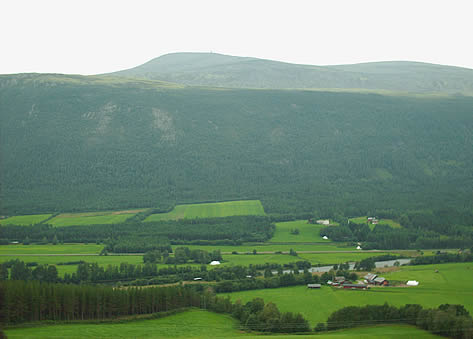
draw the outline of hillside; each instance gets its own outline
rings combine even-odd
[[[364,215],[372,208],[431,208],[435,206],[470,208],[473,189],[473,97],[415,97],[372,94],[294,90],[220,89],[185,87],[167,83],[106,77],[90,77],[42,74],[0,75],[1,209],[2,214],[12,214],[64,211],[82,211],[153,207],[167,209],[177,203],[247,199],[261,199],[266,213],[291,213],[343,211],[352,215]]]
[[[317,66],[293,64],[261,59],[230,56],[212,53],[175,53],[161,56],[137,67],[112,73],[116,76],[132,77],[168,81],[187,85],[241,88],[301,88],[387,90],[391,91],[424,93],[429,92],[439,92],[473,94],[473,70],[464,68],[416,62],[399,61],[389,62],[376,62],[348,65],[326,66]]]

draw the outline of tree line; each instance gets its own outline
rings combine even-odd
[[[7,324],[19,324],[23,323],[49,320],[56,321],[68,321],[110,319],[133,315],[151,314],[189,307],[196,307],[220,313],[227,313],[238,319],[242,325],[251,330],[274,332],[300,332],[311,331],[307,321],[301,314],[281,313],[275,304],[271,303],[265,304],[263,300],[258,298],[244,304],[240,302],[232,303],[229,298],[218,297],[212,292],[208,290],[202,292],[192,288],[179,286],[155,288],[132,288],[120,289],[103,286],[55,284],[32,281],[0,281],[0,290],[3,294],[0,312],[4,315],[3,322]]]
[[[335,330],[360,326],[364,326],[384,324],[406,324],[413,325],[433,333],[452,338],[473,338],[473,319],[463,305],[442,304],[438,308],[424,309],[421,305],[415,304],[407,304],[398,308],[385,303],[384,305],[376,305],[354,306],[345,307],[336,311],[330,315],[326,323],[318,323],[314,331]]]

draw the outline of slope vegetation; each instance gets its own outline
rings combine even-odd
[[[470,207],[473,188],[473,98],[460,96],[444,97],[423,96],[415,97],[372,94],[294,90],[219,89],[186,87],[160,82],[61,75],[21,74],[0,77],[1,208],[2,215],[64,211],[68,212],[155,207],[167,210],[177,204],[214,201],[261,199],[266,213],[306,213],[343,210],[349,215],[365,215],[370,208]]]
[[[116,72],[111,74],[118,76],[163,80],[189,85],[243,88],[333,88],[346,89],[391,90],[405,92],[433,92],[466,93],[473,94],[473,70],[464,68],[416,62],[399,61],[366,63],[350,65],[324,66],[301,65],[254,58],[232,56],[210,53],[174,53],[161,56],[135,68]]]

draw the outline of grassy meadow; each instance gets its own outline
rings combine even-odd
[[[152,221],[173,220],[184,219],[207,218],[225,217],[229,216],[248,215],[265,215],[263,207],[259,200],[244,200],[240,201],[234,201],[215,203],[189,204],[187,205],[178,205],[171,211],[167,213],[163,213],[153,214],[144,220],[146,221]]]
[[[473,313],[473,288],[470,283],[473,278],[473,263],[448,264],[415,266],[403,266],[398,271],[381,273],[386,279],[403,281],[416,280],[421,283],[416,287],[377,287],[366,291],[356,290],[346,290],[324,286],[319,290],[310,290],[303,286],[239,292],[226,294],[234,301],[240,299],[245,302],[257,297],[261,297],[267,302],[275,302],[282,311],[300,312],[308,319],[312,326],[319,322],[325,321],[331,313],[345,306],[388,303],[398,306],[406,304],[420,304],[426,307],[436,307],[441,304],[447,303],[454,304],[463,304],[469,312]]]
[[[320,235],[320,230],[328,226],[323,225],[315,224],[308,224],[306,220],[299,220],[295,221],[283,222],[276,223],[276,227],[274,235],[269,241],[279,243],[285,242],[296,243],[301,242],[305,243],[316,242],[328,242],[331,240],[324,240]],[[291,234],[291,230],[299,229],[299,234]]]
[[[106,224],[112,224],[119,223],[123,222],[134,215],[139,212],[144,211],[144,208],[139,210],[110,211],[95,212],[79,213],[62,213],[48,221],[48,224],[58,227],[64,226],[83,225]]]
[[[159,319],[147,320],[141,320],[119,323],[81,324],[47,325],[36,327],[13,328],[5,331],[9,338],[57,338],[59,332],[62,338],[173,338],[192,338],[196,339],[205,338],[233,338],[237,337],[256,338],[261,336],[256,333],[245,333],[238,321],[228,315],[220,314],[197,309],[187,311]],[[416,338],[423,339],[439,337],[411,326],[403,325],[382,325],[370,327],[363,327],[324,333],[320,335],[311,334],[303,335],[287,335],[281,334],[265,336],[284,339],[311,338],[352,338],[356,339],[373,338]]]
[[[38,214],[36,215],[28,215],[14,216],[3,219],[0,220],[0,225],[7,225],[11,224],[16,225],[25,225],[25,226],[37,224],[47,219],[53,215],[51,214]]]

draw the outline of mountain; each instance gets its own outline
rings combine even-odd
[[[270,88],[274,89],[295,88],[389,90],[388,91],[426,93],[454,93],[473,94],[473,69],[414,62],[402,61],[365,63],[352,65],[322,66],[301,65],[254,58],[230,56],[212,53],[175,53],[161,56],[137,67],[112,73],[110,75],[167,81],[188,85],[218,87],[243,88]]]
[[[0,152],[1,214],[59,211],[78,211],[138,207],[168,208],[176,203],[238,199],[261,199],[268,213],[329,213],[342,212],[348,215],[360,215],[376,209],[471,208],[473,185],[473,98],[466,96],[401,95],[334,91],[212,88],[186,86],[164,82],[107,76],[79,76],[52,74],[0,75]]]

